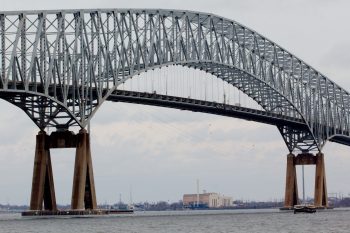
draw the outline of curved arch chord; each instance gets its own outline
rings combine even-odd
[[[179,65],[202,70],[219,78],[237,88],[248,96],[263,108],[267,112],[278,114],[289,117],[297,118],[305,122],[305,125],[309,128],[307,123],[303,116],[293,103],[277,90],[266,82],[251,74],[239,68],[216,62],[208,61],[186,61],[177,63],[173,62],[166,63],[159,65],[151,66],[143,70],[135,72],[135,74],[126,77],[121,81],[124,82],[133,76],[152,69],[175,65]],[[279,129],[289,150],[292,151],[295,149],[306,150],[308,149],[313,150],[318,149],[318,144],[310,128],[307,130],[294,129],[289,127],[279,126]],[[107,100],[113,92],[111,92],[105,96]]]
[[[0,91],[0,98],[5,100],[10,103],[18,107],[25,112],[36,125],[43,131],[46,127],[54,127],[58,129],[68,129],[69,127],[76,126],[82,127],[80,123],[76,118],[65,106],[61,104],[57,101],[47,96],[41,95],[38,93],[33,93],[10,91]]]

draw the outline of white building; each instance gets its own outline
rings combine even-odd
[[[201,206],[205,205],[206,206],[210,208],[220,208],[229,207],[233,205],[232,197],[229,197],[225,196],[215,193],[201,193],[203,194],[198,194],[198,199],[199,203],[197,203],[197,194],[184,194],[183,197],[183,205],[186,206],[196,206],[197,204]]]

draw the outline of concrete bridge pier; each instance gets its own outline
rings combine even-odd
[[[286,187],[285,190],[285,198],[284,209],[291,209],[295,205],[301,204],[298,195],[296,165],[316,165],[315,178],[314,201],[314,205],[318,208],[327,208],[328,206],[327,188],[326,183],[324,157],[324,153],[318,153],[314,155],[310,153],[303,153],[296,156],[293,154],[288,154],[287,157]]]
[[[88,209],[97,209],[96,195],[94,181],[92,162],[91,155],[90,142],[89,135],[84,128],[82,129],[77,136],[77,144],[73,182],[72,194],[71,207],[73,210]]]
[[[285,197],[285,202],[284,207],[287,208],[291,208],[295,205],[299,204],[298,189],[297,180],[297,176],[295,162],[295,155],[291,153],[287,155],[287,161],[286,178]]]
[[[53,212],[57,211],[53,175],[50,154],[50,149],[55,148],[76,148],[75,166],[74,170],[72,196],[71,207],[72,210],[84,210],[86,209],[93,210],[97,209],[97,205],[92,162],[90,144],[90,139],[89,135],[85,129],[81,129],[77,135],[70,131],[57,131],[47,135],[44,131],[40,131],[36,137],[36,145],[34,166],[33,173],[32,187],[30,205],[30,210],[40,211],[43,210],[43,203],[44,205],[44,210]]]
[[[314,205],[317,207],[323,207],[327,208],[328,206],[328,198],[326,180],[325,167],[324,158],[324,154],[322,153],[318,153],[315,157],[316,172],[315,177],[315,186],[314,201]]]
[[[48,141],[48,137],[44,131],[40,131],[36,137],[36,145],[34,165],[33,174],[32,187],[30,205],[30,210],[42,210],[43,204],[44,202],[44,210],[57,210],[52,169],[50,154],[47,142]]]

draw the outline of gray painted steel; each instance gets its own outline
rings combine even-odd
[[[303,129],[286,125],[279,125],[278,127],[290,151],[297,149],[305,151],[320,150],[329,139],[350,145],[349,134],[349,120],[350,102],[349,93],[306,63],[275,43],[254,31],[234,21],[218,16],[205,13],[175,10],[141,9],[96,9],[94,10],[68,10],[5,12],[0,12],[0,97],[22,108],[41,129],[51,126],[59,128],[67,128],[74,126],[86,127],[98,108],[117,88],[122,83],[134,75],[156,67],[179,65],[200,69],[217,76],[244,92],[262,106],[266,112],[300,120],[307,126]]]

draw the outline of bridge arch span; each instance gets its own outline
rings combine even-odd
[[[297,118],[303,121],[306,126],[302,131],[298,130],[298,134],[303,134],[303,138],[307,137],[311,140],[314,140],[315,145],[317,142],[305,118],[298,108],[294,105],[292,101],[287,98],[277,89],[258,77],[240,68],[218,62],[206,60],[189,60],[191,61],[175,62],[170,62],[152,66],[146,69],[140,70],[131,75],[126,77],[123,81],[123,83],[131,79],[135,76],[151,70],[158,69],[170,66],[181,66],[201,70],[212,75],[233,86],[248,96],[248,97],[259,105],[267,112],[275,114],[279,114],[290,117]],[[284,138],[289,150],[292,151],[297,147],[303,144],[302,138],[293,138],[292,141],[285,137],[286,136],[283,132],[285,125],[278,128]],[[105,96],[107,100],[113,92],[112,92]],[[304,129],[308,128],[308,130]]]
[[[46,131],[41,131],[37,136],[37,144],[36,161],[33,176],[31,210],[42,210],[44,186],[48,198],[52,201],[50,209],[54,209],[53,186],[50,173],[49,149],[73,147],[77,148],[72,197],[72,208],[79,210],[85,208],[96,208],[89,135],[85,128],[101,105],[115,94],[119,85],[136,74],[147,70],[172,64],[177,64],[204,70],[230,83],[245,93],[264,108],[265,121],[281,120],[285,123],[292,121],[293,125],[277,125],[290,151],[299,150],[303,152],[296,157],[291,152],[287,158],[287,179],[285,205],[292,208],[297,201],[295,164],[316,164],[315,206],[327,206],[327,196],[322,149],[327,140],[335,141],[350,146],[350,93],[303,61],[272,41],[239,23],[217,15],[191,11],[151,9],[78,9],[71,10],[0,12],[0,97],[23,109],[41,129],[49,126],[62,127],[66,130],[57,130],[50,135],[52,142],[46,143]],[[72,126],[83,127],[77,135],[67,131]],[[196,100],[192,100],[193,106],[187,105],[190,111],[196,105]],[[216,107],[221,107],[212,102],[204,104]],[[311,155],[311,151],[319,151],[316,156]],[[230,106],[233,113],[237,110]]]
[[[35,91],[49,97],[53,104],[64,105],[59,111],[74,117],[72,125],[85,127],[99,107],[116,88],[120,84],[137,72],[170,63],[183,64],[198,60],[202,67],[213,73],[217,66],[211,64],[222,64],[226,67],[235,67],[234,75],[242,76],[241,81],[250,80],[249,85],[257,85],[259,91],[269,90],[266,95],[253,96],[260,92],[250,93],[253,98],[261,98],[257,101],[262,103],[266,110],[275,111],[282,109],[279,104],[288,104],[282,107],[288,109],[282,113],[287,115],[296,111],[304,118],[310,132],[301,132],[291,128],[284,128],[280,130],[291,150],[295,148],[303,150],[320,150],[327,139],[336,132],[342,132],[343,135],[350,136],[350,94],[311,66],[272,41],[239,23],[217,15],[191,11],[150,9],[80,9],[74,10],[32,11],[18,12],[0,12],[0,43],[1,47],[0,78],[0,88],[4,90],[12,89],[27,92]],[[41,90],[32,89],[33,84],[41,86]],[[242,83],[236,85],[241,88]],[[195,64],[190,65],[200,67]]]

